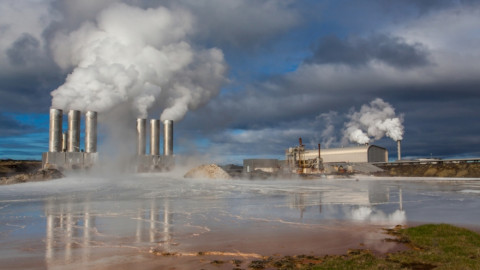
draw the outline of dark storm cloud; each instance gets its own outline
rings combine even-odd
[[[29,61],[34,60],[38,58],[39,51],[40,43],[35,37],[27,33],[25,33],[17,39],[6,52],[11,65],[25,66]]]
[[[366,65],[369,61],[374,60],[381,61],[391,66],[404,69],[427,65],[429,63],[428,58],[428,54],[423,46],[419,44],[408,44],[400,38],[380,34],[365,38],[350,38],[343,40],[335,36],[328,36],[320,39],[318,46],[315,49],[314,54],[311,58],[307,59],[307,63],[330,64],[343,64],[355,66],[361,66]]]

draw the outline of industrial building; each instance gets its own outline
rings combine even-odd
[[[62,134],[62,129],[63,111],[59,109],[50,108],[49,131],[49,151],[42,154],[42,168],[73,169],[84,168],[88,168],[94,165],[98,161],[97,144],[97,112],[89,111],[85,112],[85,152],[81,151],[80,146],[80,130],[81,112],[77,110],[70,110],[68,113],[68,131]]]
[[[348,163],[367,163],[384,162],[388,162],[388,150],[382,147],[374,145],[362,145],[358,146],[339,148],[321,149],[321,157],[324,163],[339,163],[343,162]],[[319,150],[305,150],[303,159],[312,159],[317,158],[319,154]]]
[[[63,110],[51,108],[50,113],[49,140],[49,151],[42,154],[42,168],[54,168],[62,170],[79,169],[87,169],[93,166],[98,162],[97,143],[97,112],[89,111],[85,112],[85,151],[80,149],[80,134],[81,112],[77,110],[70,110],[68,113],[68,125],[67,132],[62,134]],[[148,171],[169,170],[174,167],[173,143],[173,121],[169,120],[164,120],[164,153],[160,156],[160,119],[150,119],[150,153],[146,154],[146,147],[147,131],[146,127],[147,119],[137,119],[136,127],[137,129],[137,151],[136,155],[132,152],[133,162],[137,171]]]

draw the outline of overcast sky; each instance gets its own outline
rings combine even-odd
[[[160,1],[138,0],[2,0],[0,7],[0,158],[41,159],[41,153],[48,150],[48,112],[52,104],[51,92],[58,89],[55,103],[65,109],[75,105],[64,100],[72,95],[106,115],[122,111],[128,115],[119,126],[134,128],[134,120],[142,110],[140,103],[145,104],[149,118],[170,117],[181,119],[175,123],[175,149],[178,154],[206,154],[239,164],[243,158],[283,157],[285,149],[296,144],[301,136],[306,146],[314,148],[319,142],[325,147],[339,147],[356,144],[346,139],[345,131],[354,114],[378,98],[391,107],[404,128],[402,153],[405,158],[430,157],[452,158],[480,156],[480,0],[412,0],[396,1],[374,0],[182,0]],[[380,139],[374,137],[369,143],[388,148],[392,161],[396,156],[395,141],[386,136]],[[102,143],[107,146],[113,131],[108,131],[108,117],[100,118]]]

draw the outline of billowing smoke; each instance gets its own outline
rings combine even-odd
[[[103,10],[94,21],[86,21],[77,29],[69,33],[57,34],[51,46],[55,60],[63,70],[72,70],[66,79],[65,83],[52,92],[52,106],[61,109],[93,110],[101,112],[110,110],[116,106],[128,104],[141,117],[146,117],[151,108],[163,111],[161,116],[162,120],[168,119],[176,121],[181,120],[189,110],[193,110],[207,103],[210,99],[218,94],[224,81],[227,68],[222,52],[218,49],[198,49],[189,43],[189,38],[194,31],[194,19],[189,12],[178,9],[171,10],[163,7],[144,9],[123,4],[116,3]]]
[[[394,108],[388,103],[379,98],[377,98],[368,104],[362,105],[360,111],[352,111],[347,117],[351,120],[345,124],[344,134],[344,138],[351,142],[362,144],[368,143],[371,141],[380,139],[386,135],[388,137],[396,141],[403,139],[404,128],[403,125],[403,115],[396,116]]]

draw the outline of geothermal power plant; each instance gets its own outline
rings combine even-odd
[[[97,165],[99,158],[99,154],[97,151],[97,125],[98,113],[94,111],[86,111],[84,115],[85,123],[84,146],[84,150],[80,148],[81,122],[82,112],[75,110],[69,110],[67,114],[68,120],[67,132],[63,132],[63,111],[59,109],[50,108],[49,131],[49,145],[48,152],[42,153],[42,168],[70,169],[87,169]],[[167,119],[163,123],[164,138],[163,151],[163,155],[160,155],[160,119],[150,119],[150,150],[148,154],[146,150],[147,146],[147,119],[139,118],[136,123],[137,143],[137,154],[132,153],[133,158],[132,163],[138,171],[156,171],[169,170],[174,166],[173,145],[173,121]]]

